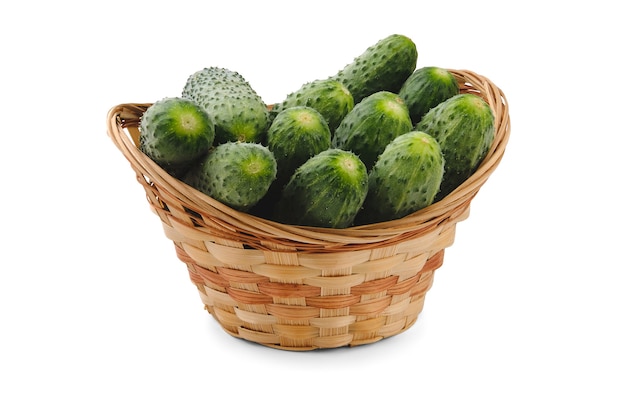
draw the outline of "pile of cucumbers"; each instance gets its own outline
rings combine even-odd
[[[333,228],[341,228],[398,219],[423,208],[445,197],[469,177],[484,158],[494,139],[494,114],[488,104],[477,95],[460,92],[458,82],[450,72],[440,67],[417,67],[417,51],[415,43],[408,36],[393,34],[371,46],[333,76],[306,82],[296,91],[290,92],[282,102],[267,105],[240,73],[222,67],[207,67],[189,76],[179,97],[168,97],[151,104],[140,119],[140,150],[171,175],[213,198],[237,210],[287,224]]]

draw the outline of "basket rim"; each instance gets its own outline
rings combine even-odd
[[[107,134],[130,163],[140,182],[145,181],[155,188],[157,193],[178,200],[184,206],[201,215],[207,222],[201,226],[221,229],[226,235],[239,236],[243,241],[260,239],[266,242],[273,242],[277,245],[323,248],[352,247],[362,245],[388,244],[438,228],[442,222],[461,216],[467,209],[471,201],[502,160],[510,135],[510,124],[509,107],[504,92],[489,79],[470,70],[448,69],[458,81],[461,91],[481,96],[490,105],[495,117],[495,135],[491,148],[475,172],[464,182],[444,198],[422,209],[399,219],[338,229],[284,224],[238,211],[216,200],[169,175],[138,148],[138,133],[140,117],[152,103],[131,103],[119,104],[111,108],[107,115]]]

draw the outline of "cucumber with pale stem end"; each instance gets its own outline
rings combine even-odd
[[[353,152],[332,148],[319,153],[308,160],[296,170],[283,190],[281,198],[278,202],[274,218],[283,223],[298,225],[333,228],[342,228],[349,227],[353,222],[365,199],[367,192],[367,170],[362,161]]]
[[[349,91],[343,84],[336,80],[326,79],[321,80],[315,80],[304,84],[297,90],[289,94],[282,102],[275,104],[271,110],[270,115],[272,119],[281,111],[287,108],[299,106],[305,106],[313,108],[319,112],[325,119],[332,134],[345,116],[354,106],[354,101],[352,95]]]
[[[439,190],[444,171],[444,160],[441,149],[437,141],[431,136],[423,132],[411,131],[399,136],[389,143],[370,172],[368,178],[368,193],[362,209],[356,220],[356,224],[368,224],[397,219],[405,216],[431,204]]]
[[[351,112],[347,114],[333,135],[332,146],[351,151],[358,155],[369,171],[389,142],[398,136],[412,130],[413,126],[408,109],[403,101],[397,94],[386,91],[379,91],[365,98],[355,106]]]
[[[165,170],[173,176],[180,177],[200,158],[205,155],[213,144],[215,133],[214,125],[208,114],[197,104],[189,100],[177,97],[169,97],[156,102],[146,109],[140,119],[139,149]]]
[[[313,108],[305,106],[296,106],[284,109],[276,115],[267,132],[267,147],[273,153],[277,163],[277,173],[276,178],[263,198],[254,208],[252,214],[265,218],[270,217],[276,203],[279,199],[283,188],[298,167],[315,155],[331,147],[331,134],[327,122],[319,112]]]
[[[202,106],[213,119],[216,131],[216,142],[221,143],[232,141],[263,143],[269,122],[269,110],[262,99],[242,75],[229,69],[217,67],[209,67],[196,72],[189,76],[182,92],[182,97],[190,99]]]
[[[239,211],[248,212],[261,200],[275,179],[277,168],[276,161],[273,154],[268,148],[261,144],[245,142],[226,142],[217,146],[210,151],[208,155],[189,171],[185,178],[187,184],[215,199]]]
[[[280,112],[273,121],[268,130],[267,137],[267,146],[273,153],[277,161],[278,169],[276,185],[281,187],[285,185],[297,168],[313,156],[331,147],[331,134],[327,122],[319,112],[313,108],[305,106],[296,106],[287,108]]]
[[[452,73],[444,68],[431,66],[420,68],[414,71],[407,79],[402,86],[398,94],[404,101],[408,107],[411,118],[414,125],[418,123],[424,115],[432,108],[451,97],[460,93],[460,88],[456,79]]]
[[[440,200],[454,190],[473,174],[486,155],[493,142],[495,133],[494,126],[495,121],[493,111],[485,100],[475,94],[464,93],[453,96],[430,110],[415,127],[415,129],[425,132],[436,138],[440,145],[446,162],[446,167],[440,191],[435,201]]]

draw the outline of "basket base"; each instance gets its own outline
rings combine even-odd
[[[396,277],[382,279],[375,284],[381,287],[365,294],[360,294],[361,286],[352,287],[354,294],[343,294],[322,296],[312,294],[308,297],[268,297],[262,292],[272,292],[260,282],[246,287],[260,289],[259,293],[230,286],[214,285],[222,277],[193,263],[188,263],[190,279],[195,285],[206,310],[220,325],[225,332],[234,337],[272,348],[294,351],[305,351],[343,347],[352,347],[369,344],[400,334],[414,325],[423,309],[426,294],[433,284],[434,272],[443,263],[443,249],[425,262],[424,267],[420,273],[408,279],[398,282]],[[302,291],[301,286],[289,285],[279,291]],[[264,297],[265,303],[254,303]],[[244,273],[249,281],[253,275]],[[179,257],[186,257],[179,252]]]
[[[313,252],[251,248],[236,242],[219,240],[177,240],[172,228],[166,228],[166,235],[173,237],[177,257],[186,264],[190,279],[197,289],[205,308],[231,336],[273,348],[301,351],[370,344],[403,332],[414,324],[423,308],[426,294],[433,284],[434,272],[443,264],[444,252],[454,241],[456,222],[466,217],[468,209],[465,205],[451,222],[444,222],[424,233],[393,244],[347,251]]]
[[[411,312],[402,320],[397,320],[388,325],[376,329],[376,319],[359,322],[352,328],[348,328],[346,333],[334,335],[323,336],[318,334],[314,336],[302,337],[286,334],[268,333],[247,328],[246,323],[234,321],[231,313],[205,304],[205,308],[227,334],[233,337],[264,346],[281,350],[296,351],[306,351],[347,347],[353,347],[372,344],[387,338],[401,334],[413,326],[417,321],[419,315],[423,309],[425,295],[411,301]],[[368,331],[366,329],[374,324],[375,328]],[[359,330],[362,325],[364,329]]]

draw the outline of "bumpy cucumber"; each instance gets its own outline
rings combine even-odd
[[[277,184],[284,185],[299,166],[315,155],[331,147],[331,134],[327,122],[319,112],[313,108],[305,106],[288,107],[276,115],[267,133],[267,146],[274,154],[278,165]]]
[[[179,177],[183,175],[193,163],[206,154],[214,142],[215,130],[213,122],[203,108],[189,100],[177,97],[171,97],[157,101],[147,108],[140,120],[140,129],[139,148],[150,158],[172,175]]]
[[[364,98],[378,91],[388,91],[397,93],[405,81],[416,68],[418,53],[415,43],[409,37],[399,34],[393,34],[380,40],[375,44],[370,46],[350,63],[330,78],[338,80],[349,90],[353,97],[355,105]]]
[[[289,224],[334,228],[345,228],[352,224],[366,197],[368,186],[366,166],[353,152],[332,148],[321,152],[308,160],[297,169],[285,187],[275,213],[276,220]]]
[[[486,155],[494,139],[494,116],[491,108],[482,98],[473,94],[466,93],[453,96],[430,110],[415,127],[415,129],[425,132],[436,138],[440,145],[446,162],[446,168],[439,195],[435,198],[439,200],[446,196],[473,174]]]
[[[413,126],[407,107],[397,94],[386,91],[379,91],[365,98],[361,102],[357,103],[351,112],[343,119],[332,138],[332,145],[345,150],[349,150],[357,154],[369,170],[374,164],[379,154],[383,152],[388,143],[398,136],[412,130]]]
[[[243,76],[238,73],[225,68],[209,67],[196,72],[189,76],[182,92],[182,97],[189,98],[202,106],[213,119],[216,131],[216,142],[221,143],[234,141],[262,143],[265,139],[266,130],[269,124],[269,111],[265,103]]]
[[[241,142],[226,142],[217,146],[186,175],[185,182],[189,185],[217,200],[231,207],[244,212],[249,211],[265,195],[276,176],[277,168],[276,161],[271,151],[263,145],[257,143]]]
[[[271,111],[270,116],[273,117],[286,108],[300,106],[307,106],[315,109],[324,117],[332,134],[340,122],[345,116],[354,106],[354,101],[350,92],[343,84],[336,80],[328,79],[321,79],[303,84],[299,89],[289,94],[282,102],[275,104]]]
[[[414,71],[407,79],[402,86],[398,94],[405,102],[408,108],[413,123],[417,124],[426,113],[435,106],[460,92],[458,82],[452,73],[444,68],[430,66],[420,68]]]
[[[424,132],[410,131],[394,139],[385,149],[370,172],[368,180],[369,187],[367,197],[357,218],[356,222],[360,224],[368,224],[397,219],[405,216],[431,204],[439,190],[444,171],[444,161],[441,149],[437,141],[432,137]]]
[[[275,204],[279,200],[282,190],[297,168],[313,156],[331,147],[331,134],[327,122],[319,112],[313,108],[305,106],[296,106],[287,108],[278,113],[271,123],[267,133],[267,147],[274,154],[277,164],[277,175],[270,188],[264,197],[254,208],[251,213],[257,216],[267,218],[271,217]]]

